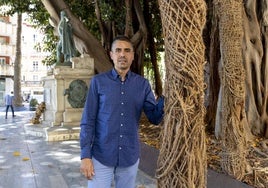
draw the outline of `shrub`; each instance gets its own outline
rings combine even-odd
[[[37,99],[33,98],[30,100],[30,104],[28,104],[32,107],[36,107],[38,104],[38,103]]]

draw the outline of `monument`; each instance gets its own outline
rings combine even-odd
[[[43,78],[44,88],[44,98],[46,106],[46,109],[43,116],[43,120],[42,124],[46,125],[46,136],[48,141],[56,141],[74,139],[78,139],[80,131],[80,121],[84,104],[85,102],[89,84],[91,78],[94,74],[94,60],[87,54],[83,54],[79,57],[77,57],[77,52],[73,38],[72,27],[65,11],[60,11],[60,21],[57,28],[59,39],[57,46],[57,61],[51,71],[47,76]]]
[[[43,120],[42,124],[47,126],[46,132],[46,136],[48,141],[55,141],[75,139],[79,139],[80,125],[80,121],[84,104],[85,103],[87,91],[90,83],[90,80],[94,74],[94,61],[88,54],[84,54],[79,57],[75,57],[71,58],[72,66],[64,66],[66,65],[58,66],[58,65],[53,68],[53,73],[43,78],[44,86],[44,98],[46,105],[46,109],[43,116]]]

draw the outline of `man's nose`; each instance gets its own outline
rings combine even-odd
[[[121,56],[119,57],[125,57],[126,52],[123,50],[122,50],[119,55]]]

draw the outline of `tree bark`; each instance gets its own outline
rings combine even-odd
[[[244,51],[244,64],[246,72],[247,99],[247,119],[250,127],[253,134],[257,135],[261,135],[264,131],[261,118],[262,114],[267,114],[263,111],[263,98],[262,94],[263,90],[262,82],[261,65],[263,55],[263,51],[262,47],[260,27],[258,21],[256,9],[256,0],[246,0],[245,2],[244,24],[244,34],[245,32],[243,49]],[[263,94],[266,96],[268,94]]]
[[[144,52],[147,40],[147,29],[140,2],[135,0],[134,2],[133,0],[133,7],[135,11],[139,25],[139,27],[137,31],[134,31],[134,34],[131,39],[135,47],[135,59],[131,67],[132,71],[136,72],[136,73],[140,74],[142,73],[142,69],[144,58]]]
[[[21,48],[21,43],[22,25],[22,15],[21,13],[17,13],[17,23],[16,40],[16,50],[14,66],[14,106],[22,106],[22,102],[21,85],[21,55],[22,57]]]
[[[167,1],[165,0],[159,0],[165,45],[166,78],[165,89],[166,100],[165,103],[165,115],[163,129],[161,132],[161,144],[157,172],[158,187],[165,188],[175,187],[178,188],[191,188],[195,187],[206,188],[207,171],[204,114],[205,114],[204,101],[204,66],[205,62],[204,55],[205,49],[202,37],[202,33],[206,18],[206,6],[204,1],[200,0],[193,1],[187,0],[180,1],[174,0]]]
[[[221,75],[220,73],[221,81],[221,97],[218,102],[220,103],[221,109],[221,117],[220,121],[221,127],[221,141],[222,145],[221,162],[222,167],[225,172],[239,180],[241,180],[244,176],[246,168],[246,145],[245,126],[246,122],[245,105],[245,70],[243,66],[242,46],[243,32],[242,18],[243,8],[242,0],[216,0],[215,5],[219,21],[219,30],[221,58]]]
[[[263,130],[264,128],[264,133],[266,138],[268,138],[268,117],[267,113],[268,109],[267,110],[268,90],[268,3],[266,0],[262,0],[261,2],[262,12],[261,10],[262,15],[261,20],[261,29],[264,40],[264,54],[263,67],[262,72],[263,70],[264,84],[264,93],[267,95],[264,95],[263,108],[262,113],[263,111],[262,120],[262,121],[264,125]]]
[[[126,7],[126,12],[125,27],[125,36],[132,37],[134,33],[133,29],[133,25],[132,10],[132,0],[127,0],[125,1]]]

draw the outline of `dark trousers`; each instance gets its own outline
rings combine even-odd
[[[12,105],[6,105],[6,119],[7,117],[9,107],[11,107],[13,118],[14,116],[14,109]]]

